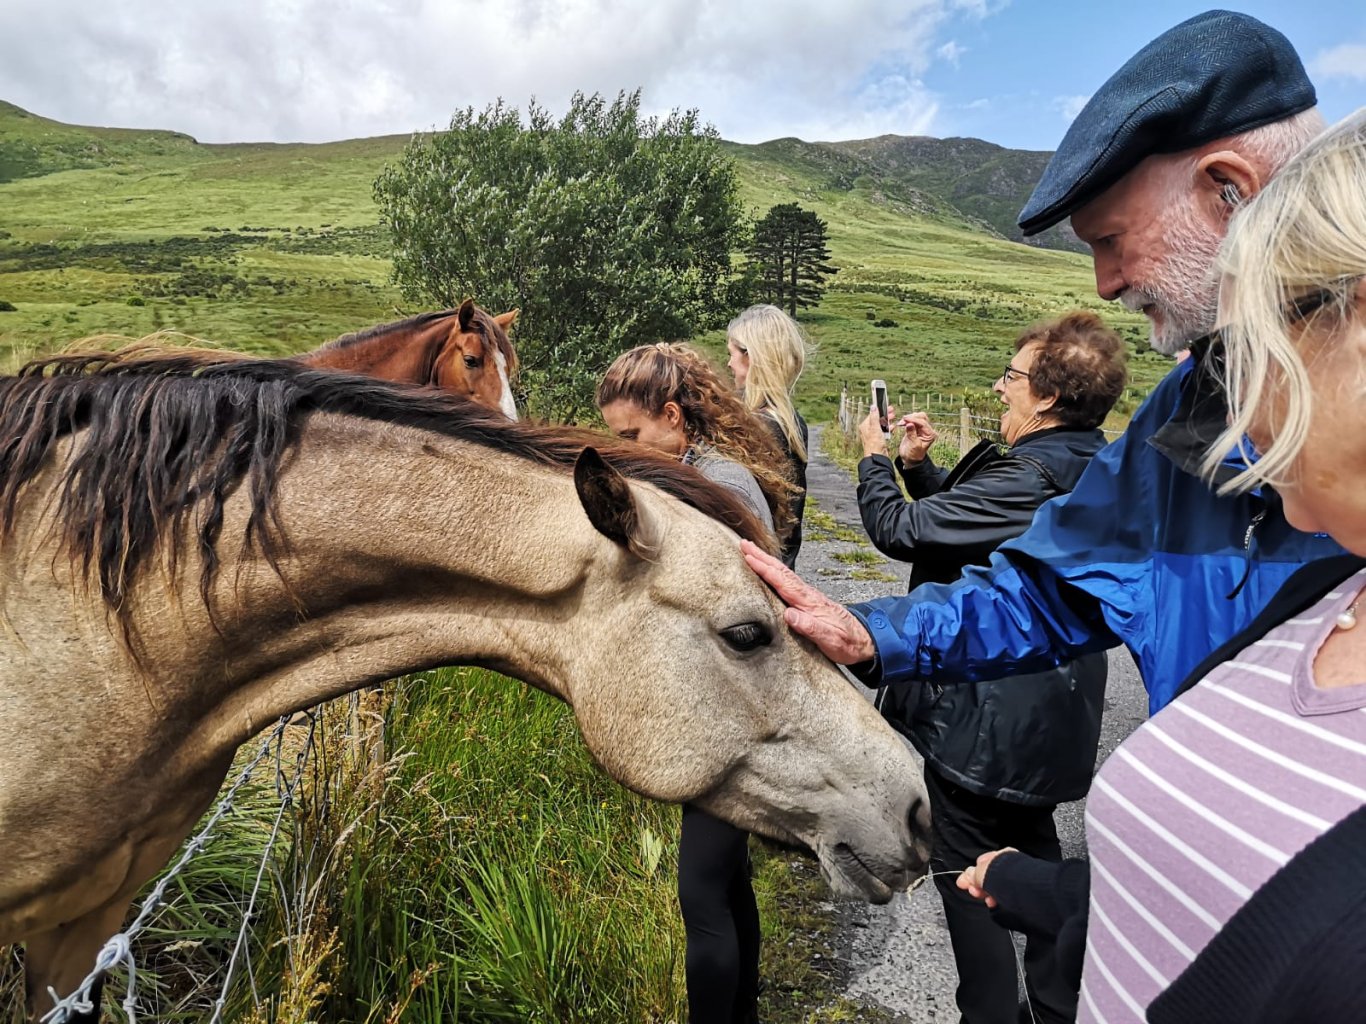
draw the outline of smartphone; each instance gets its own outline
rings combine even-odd
[[[874,379],[871,384],[872,401],[877,410],[880,424],[885,438],[890,438],[890,425],[888,419],[888,409],[887,388],[884,380]]]

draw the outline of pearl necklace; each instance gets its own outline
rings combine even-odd
[[[1348,631],[1354,628],[1357,624],[1357,619],[1356,610],[1358,605],[1366,594],[1362,594],[1347,609],[1337,615],[1335,622],[1335,629],[1343,631]]]

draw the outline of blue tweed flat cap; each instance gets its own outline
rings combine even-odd
[[[1219,10],[1203,13],[1169,30],[1139,51],[1092,96],[1070,127],[1017,220],[1024,235],[1033,235],[1058,223],[1111,186],[1144,159],[1152,154],[1178,152],[1290,117],[1315,105],[1316,93],[1295,50],[1285,36],[1251,16]]]

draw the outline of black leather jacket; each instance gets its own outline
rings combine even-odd
[[[909,683],[886,688],[879,695],[878,708],[941,776],[977,794],[1019,804],[1045,806],[1082,797],[1089,787],[1096,758],[1107,671],[1105,654],[1093,654],[1048,671],[965,684]],[[1040,504],[1072,489],[1090,459],[1106,443],[1101,431],[1052,428],[1027,435],[1004,453],[986,440],[967,453],[950,473],[927,460],[912,467],[899,467],[912,501],[907,503],[897,483],[893,462],[882,456],[865,457],[859,465],[858,501],[864,526],[879,552],[913,564],[910,589],[927,582],[952,583],[966,565],[985,565],[996,546],[1024,532]]]

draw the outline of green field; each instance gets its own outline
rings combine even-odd
[[[359,774],[326,755],[313,780],[331,794],[326,817],[304,799],[253,935],[252,963],[268,1005],[253,1013],[239,985],[229,1019],[245,1024],[314,1021],[679,1021],[682,1012],[681,931],[673,895],[677,811],[635,799],[594,770],[564,706],[484,673],[458,670],[391,687],[384,763]],[[370,183],[405,144],[398,136],[316,145],[202,145],[176,133],[88,129],[57,124],[0,103],[0,305],[0,371],[93,334],[174,330],[262,355],[304,351],[338,334],[408,314],[393,284]],[[861,395],[869,377],[882,376],[896,392],[983,389],[999,372],[1022,325],[1075,306],[1099,308],[1085,257],[1006,242],[936,198],[826,166],[793,141],[754,147],[734,146],[744,202],[754,214],[794,199],[827,220],[837,276],[824,304],[802,318],[816,344],[798,398],[808,419],[830,420],[843,381]],[[273,785],[256,797],[218,849],[189,875],[141,952],[148,989],[160,991],[158,1022],[199,1020],[214,993],[274,806]],[[765,926],[763,1018],[778,1024],[881,1019],[839,1000],[830,969],[825,897],[808,863],[761,852],[756,880]],[[0,1021],[18,1020],[19,972],[14,955],[0,949]],[[1132,360],[1137,389],[1150,388],[1171,362],[1147,352]],[[297,859],[316,840],[335,852],[314,876]],[[1140,318],[1106,306],[1110,320],[1136,341],[1144,333]],[[307,919],[298,913],[301,871],[311,894]],[[724,338],[714,331],[700,341],[719,357]]]
[[[373,179],[400,151],[405,139],[396,136],[319,145],[199,145],[181,134],[67,127],[0,103],[0,174],[29,173],[0,183],[0,299],[18,308],[0,315],[0,370],[97,332],[137,336],[172,329],[248,351],[272,354],[302,351],[336,335],[409,313],[389,279],[387,246],[370,193]],[[1086,257],[1007,241],[977,229],[947,205],[870,178],[849,178],[814,162],[794,143],[727,147],[737,160],[745,206],[758,215],[777,202],[798,201],[828,221],[833,262],[841,268],[823,305],[802,317],[817,345],[798,398],[808,418],[829,419],[843,381],[860,388],[869,377],[882,376],[894,392],[987,387],[1000,369],[1014,334],[1027,322],[1077,306],[1100,309],[1135,342],[1145,334],[1142,319],[1096,299]],[[1146,392],[1171,363],[1147,352],[1133,359],[1135,388]],[[713,331],[702,343],[719,355],[721,336]],[[873,327],[888,318],[898,327]]]

